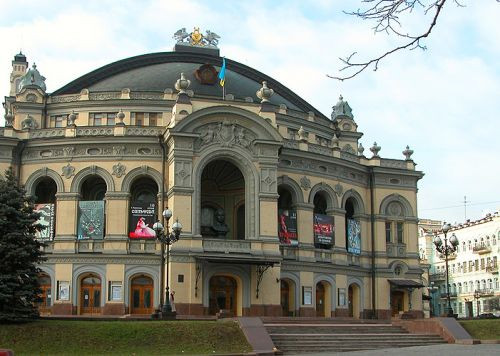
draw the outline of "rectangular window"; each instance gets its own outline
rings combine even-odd
[[[397,224],[397,237],[398,243],[402,244],[403,242],[403,223],[399,222]]]
[[[65,115],[58,115],[54,116],[50,116],[49,121],[47,127],[50,128],[61,128],[63,127],[63,123],[67,116]]]
[[[393,225],[389,222],[387,222],[385,223],[386,239],[386,243],[390,243],[392,242],[391,233],[391,225]]]
[[[115,120],[116,114],[114,113],[108,113],[106,116],[106,125],[109,126],[114,126],[115,124]]]
[[[149,126],[157,126],[158,113],[150,113],[149,116]]]
[[[144,124],[144,113],[140,113],[136,112],[135,113],[131,113],[131,125],[139,126],[143,126]]]
[[[477,260],[476,259],[474,263],[475,269],[475,271],[478,271],[479,269],[479,261]]]
[[[473,261],[469,261],[469,270],[468,268],[469,272],[472,272],[474,264],[474,262]]]
[[[481,258],[480,262],[481,260],[481,270],[484,270],[485,268],[485,259],[483,258]]]
[[[103,125],[103,115],[101,114],[91,114],[92,122],[91,124],[94,126],[99,126]]]

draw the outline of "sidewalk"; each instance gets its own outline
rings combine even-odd
[[[347,356],[370,356],[405,355],[432,356],[436,355],[443,356],[487,356],[500,355],[500,344],[485,344],[469,345],[447,344],[440,344],[438,345],[422,346],[402,348],[395,348],[375,350],[331,353],[323,353],[307,354],[307,356],[324,356],[328,355]]]

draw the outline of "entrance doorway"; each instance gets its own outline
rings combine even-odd
[[[98,276],[90,275],[82,279],[81,284],[80,303],[81,307],[80,312],[82,314],[101,314],[101,280]]]
[[[281,303],[280,301],[282,312],[282,316],[289,316],[289,301],[290,299],[289,284],[286,280],[281,280],[280,291],[280,296]]]
[[[349,315],[350,317],[359,318],[360,316],[360,289],[358,285],[356,284],[351,284],[348,288],[348,299]]]
[[[473,312],[473,302],[471,301],[469,301],[465,303],[466,305],[466,316],[470,318],[474,317]]]
[[[153,310],[153,304],[154,286],[153,281],[150,277],[146,276],[138,276],[133,279],[131,285],[130,314],[152,314]]]
[[[402,291],[391,291],[391,297],[390,301],[391,307],[391,316],[395,316],[399,314],[399,312],[404,311],[404,292]]]
[[[52,298],[51,287],[51,281],[49,276],[45,275],[40,275],[39,280],[40,288],[41,292],[39,296],[40,300],[37,304],[40,315],[50,315],[51,311]]]
[[[325,288],[323,283],[321,282],[320,282],[316,284],[316,316],[320,317],[324,317],[325,315]]]
[[[215,276],[210,279],[209,286],[209,314],[214,315],[222,310],[230,312],[235,316],[237,315],[237,282],[233,278],[225,276]]]

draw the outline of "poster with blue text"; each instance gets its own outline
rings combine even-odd
[[[354,219],[347,219],[347,234],[348,232],[347,241],[348,244],[347,249],[349,253],[360,255],[361,250],[361,226],[359,221]]]

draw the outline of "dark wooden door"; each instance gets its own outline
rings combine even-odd
[[[39,279],[41,293],[39,294],[40,300],[37,304],[38,310],[41,315],[49,315],[51,312],[52,297],[51,284],[50,278],[44,276]]]
[[[352,317],[354,316],[354,307],[353,303],[354,301],[353,294],[353,290],[352,286],[349,286],[348,291],[348,304],[349,316]]]
[[[391,294],[391,304],[392,316],[398,315],[400,311],[404,311],[404,292],[400,291],[392,291]]]
[[[225,310],[233,313],[234,317],[237,315],[236,302],[236,283],[233,278],[222,276],[211,277],[210,283],[209,302],[209,310],[210,314],[214,315],[221,310]]]
[[[290,311],[289,304],[289,298],[290,294],[289,289],[289,285],[286,281],[282,280],[281,281],[281,289],[280,291],[281,299],[282,316],[289,316]]]
[[[131,314],[151,314],[153,311],[153,293],[154,289],[153,282],[150,278],[146,277],[140,277],[132,280],[131,295]]]
[[[316,286],[316,316],[323,317],[325,316],[325,289],[323,283],[319,282]]]
[[[81,285],[81,305],[81,314],[101,314],[101,280],[97,277],[90,276],[83,279]]]

